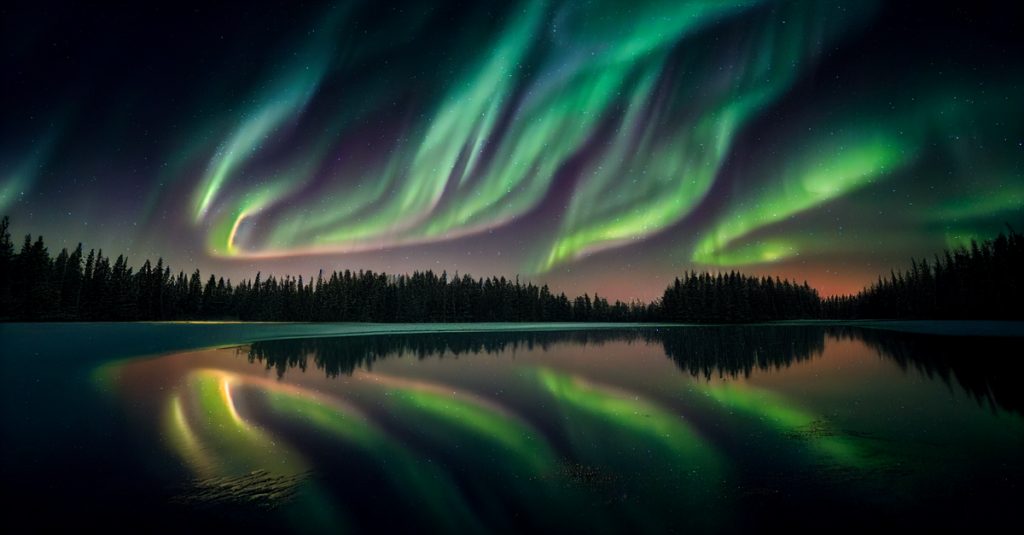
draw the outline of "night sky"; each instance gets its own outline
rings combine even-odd
[[[921,256],[999,233],[1005,221],[1024,228],[1024,11],[1014,2],[934,2],[650,1],[476,2],[342,2],[335,5],[188,2],[111,4],[33,2],[2,9],[0,97],[0,214],[10,215],[17,245],[26,233],[42,234],[52,254],[78,245],[127,256],[132,267],[161,256],[175,270],[211,272],[237,281],[257,273],[313,277],[320,270],[425,271],[516,277],[572,295],[597,292],[611,299],[656,299],[671,280],[689,270],[733,271],[806,280],[824,295],[852,292]]]

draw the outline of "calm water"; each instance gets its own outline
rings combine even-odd
[[[1016,517],[1024,471],[1024,399],[1018,386],[1020,338],[963,338],[900,334],[845,327],[701,327],[596,331],[391,335],[273,340],[230,347],[110,361],[103,349],[118,347],[117,336],[55,346],[37,356],[25,347],[5,353],[3,471],[6,511],[39,527],[131,526],[147,530],[361,532],[596,532],[737,531],[774,526],[809,529],[994,525]]]

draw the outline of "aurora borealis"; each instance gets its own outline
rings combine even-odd
[[[646,328],[538,332],[408,333],[280,339],[111,361],[87,368],[93,390],[103,395],[95,410],[124,415],[123,436],[108,447],[163,481],[188,479],[196,488],[181,495],[208,509],[214,501],[240,507],[266,488],[210,496],[221,481],[262,473],[276,493],[297,487],[287,501],[270,497],[261,502],[281,505],[263,520],[306,532],[316,525],[323,531],[459,531],[563,532],[582,525],[590,532],[621,532],[630,525],[653,531],[678,526],[738,529],[751,523],[750,517],[785,512],[785,523],[815,515],[814,526],[835,515],[833,508],[853,510],[870,524],[891,511],[919,522],[956,520],[956,506],[984,489],[1009,504],[1017,495],[1011,486],[1020,472],[1020,410],[990,404],[972,386],[990,384],[957,377],[948,367],[921,368],[906,355],[935,359],[934,349],[919,349],[923,337],[859,327],[730,327],[737,344],[700,344],[712,327]],[[978,354],[1007,350],[1016,338],[984,345]],[[988,472],[998,481],[991,487],[975,485]],[[930,337],[937,344],[956,345],[957,337]],[[777,494],[785,499],[762,502],[749,498]],[[55,430],[65,429],[56,416],[45,421]],[[136,324],[150,332],[162,324]]]
[[[11,215],[13,234],[41,233],[52,251],[78,244],[128,256],[132,266],[160,256],[176,270],[201,269],[238,280],[262,273],[304,275],[348,269],[410,273],[416,269],[527,278],[573,295],[596,290],[610,299],[653,299],[683,271],[723,269],[806,280],[825,295],[854,291],[910,261],[1024,223],[1024,57],[1020,48],[1023,10],[1009,1],[921,6],[918,2],[634,1],[581,2],[343,2],[326,6],[235,6],[33,4],[4,13],[0,137],[0,213]]]

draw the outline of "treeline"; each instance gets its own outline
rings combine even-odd
[[[909,272],[892,271],[890,279],[882,279],[855,295],[821,298],[806,282],[802,285],[769,277],[758,279],[733,272],[717,275],[690,273],[667,288],[657,309],[660,321],[679,323],[746,323],[786,320],[929,319],[1024,320],[1024,285],[1021,274],[1024,270],[1024,237],[1008,226],[1009,236],[1002,233],[995,239],[980,243],[972,239],[970,249],[963,247],[945,250],[942,256],[936,255],[934,262],[912,259]]]
[[[372,271],[320,273],[313,279],[257,275],[236,284],[214,275],[204,278],[199,271],[174,273],[161,259],[153,266],[148,259],[136,272],[121,254],[114,262],[100,250],[85,254],[81,245],[52,259],[40,235],[35,241],[27,235],[19,253],[15,254],[6,216],[0,223],[0,321],[138,321],[209,320],[408,323],[419,322],[607,322],[748,323],[791,320],[918,319],[1024,319],[1024,289],[1020,275],[1024,270],[1024,238],[1014,230],[983,243],[946,251],[932,262],[913,260],[909,272],[895,272],[855,295],[822,298],[807,283],[738,274],[688,273],[667,287],[661,299],[648,304],[639,302],[611,304],[603,297],[553,295],[547,287],[499,278],[483,279],[429,271],[397,276]]]
[[[744,323],[821,318],[821,299],[815,290],[804,284],[765,277],[760,279],[732,272],[727,275],[691,272],[685,275],[683,281],[678,278],[665,291],[662,297],[660,311],[663,321],[675,323]]]
[[[569,299],[564,293],[554,296],[546,285],[541,287],[501,278],[475,279],[468,275],[450,277],[429,271],[397,276],[367,271],[320,274],[314,279],[263,277],[260,273],[237,284],[214,275],[204,278],[198,269],[190,274],[174,272],[159,259],[154,267],[148,259],[136,272],[121,254],[113,261],[100,250],[84,253],[81,243],[74,251],[63,250],[52,259],[41,235],[34,241],[27,235],[19,253],[15,254],[6,216],[0,223],[0,321],[128,321],[217,320],[317,322],[640,322],[657,318],[656,305],[610,303],[595,293]]]
[[[980,243],[972,239],[970,248],[962,247],[945,250],[942,256],[935,255],[934,261],[912,259],[910,271],[905,272],[891,272],[891,277],[880,280],[854,296],[838,296],[825,299],[822,304],[822,317],[826,319],[949,319],[972,320],[1024,320],[1024,237],[1007,225],[1010,235],[1000,233],[997,238]]]

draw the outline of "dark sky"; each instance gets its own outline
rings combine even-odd
[[[688,270],[732,270],[806,280],[826,295],[855,290],[918,257],[999,233],[1005,221],[1024,228],[1024,68],[1022,11],[1016,2],[703,2],[630,0],[618,2],[344,2],[332,6],[289,3],[33,3],[2,9],[0,97],[0,212],[11,216],[14,237],[42,234],[52,253],[78,244],[128,256],[131,266],[162,256],[174,270],[200,269],[237,280],[267,273],[304,275],[348,269],[405,273],[428,270],[523,278],[572,295],[595,291],[613,299],[656,299],[669,281]]]

